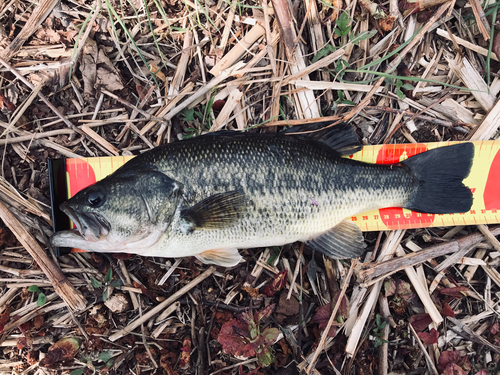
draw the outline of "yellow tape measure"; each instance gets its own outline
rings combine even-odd
[[[364,231],[375,231],[393,229],[407,229],[427,227],[484,224],[500,223],[500,199],[500,141],[476,141],[472,170],[469,176],[463,183],[472,189],[474,199],[473,206],[469,212],[461,214],[423,214],[400,208],[389,208],[371,211],[349,218],[354,222]],[[80,159],[67,159],[66,165],[68,192],[68,197],[73,196],[76,192],[109,175],[134,156],[122,157],[103,157]],[[370,163],[390,164],[399,162],[417,154],[431,149],[450,145],[459,142],[442,142],[440,143],[401,144],[366,146],[359,152],[351,156],[352,159]]]

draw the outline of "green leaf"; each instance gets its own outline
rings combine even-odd
[[[38,296],[37,302],[37,306],[43,306],[46,302],[46,297],[44,293],[40,293]]]
[[[115,288],[118,288],[122,286],[123,284],[122,280],[121,279],[117,279],[112,281],[111,281],[110,285]]]
[[[71,375],[82,375],[84,371],[83,367],[82,369],[78,369],[74,370],[69,374]]]
[[[403,100],[407,97],[406,96],[399,88],[398,90],[397,88],[396,93],[399,99]]]
[[[106,362],[106,366],[109,370],[114,364],[115,362],[115,359],[114,358],[110,359],[110,360]]]
[[[401,86],[404,89],[409,90],[413,90],[415,89],[414,86],[410,85],[412,84],[406,83],[405,84]]]
[[[102,295],[103,301],[105,302],[108,298],[108,292],[109,291],[105,290]]]
[[[276,341],[280,334],[280,330],[276,328],[266,328],[261,334],[261,338],[262,338],[265,345],[267,347],[271,346]]]
[[[373,346],[377,347],[385,343],[389,343],[387,342],[389,341],[379,338],[375,341],[375,345]]]
[[[344,100],[339,103],[342,104],[343,104],[355,106],[357,104],[352,101],[348,100]]]
[[[397,88],[401,88],[402,84],[403,85],[402,81],[398,79],[397,81],[396,79],[396,86]]]
[[[343,30],[348,26],[349,22],[350,21],[348,12],[344,11],[343,11],[337,20],[337,26],[342,30]]]
[[[182,111],[182,116],[183,116],[185,121],[187,122],[191,122],[194,121],[194,116],[195,112],[194,108],[189,108],[191,109],[186,109]]]
[[[350,37],[350,42],[356,45],[361,41],[372,38],[377,32],[377,30],[372,30],[370,31],[365,31],[360,33],[353,37]]]
[[[311,62],[313,63],[325,57],[331,53],[335,51],[335,46],[334,48],[331,44],[327,44],[322,48],[320,49],[312,59]]]
[[[93,287],[98,288],[102,287],[102,282],[98,280],[93,277],[91,277],[91,285],[92,283]]]
[[[40,292],[40,291],[39,287],[35,285],[31,285],[28,289],[29,292]]]
[[[113,274],[112,267],[110,267],[107,272],[105,277],[105,281],[108,285],[111,282]]]
[[[266,352],[257,356],[258,362],[262,367],[267,367],[274,363],[275,361],[275,357],[270,351],[266,351]]]
[[[335,29],[335,33],[339,36],[341,37],[344,36],[348,35],[351,29],[351,26],[349,26],[344,30],[340,30],[337,28]]]
[[[104,351],[100,353],[99,352],[98,358],[102,361],[106,363],[107,362],[111,359],[112,355],[113,354],[109,351]]]

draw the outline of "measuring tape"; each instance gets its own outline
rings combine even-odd
[[[417,228],[500,223],[500,141],[474,141],[475,150],[472,168],[468,177],[464,180],[464,184],[470,188],[473,194],[473,204],[469,212],[457,214],[432,214],[418,213],[410,210],[399,208],[390,208],[374,210],[349,218],[364,231],[373,231],[401,229],[413,229]],[[370,163],[387,164],[397,163],[417,154],[434,148],[452,145],[461,142],[440,142],[438,143],[401,144],[365,146],[363,150],[351,156],[352,159]]]

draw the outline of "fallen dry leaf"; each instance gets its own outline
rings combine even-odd
[[[183,341],[183,345],[181,349],[180,366],[184,371],[190,367],[190,356],[192,343],[190,337],[185,337]]]
[[[2,314],[0,314],[0,332],[2,332],[6,323],[9,321],[10,313],[10,306],[7,306]]]
[[[284,272],[280,272],[276,274],[273,281],[265,287],[264,292],[268,297],[272,297],[275,293],[279,291],[286,285],[288,269],[287,268]]]
[[[266,328],[261,333],[259,325],[260,320],[270,315],[274,308],[274,305],[271,305],[266,308],[253,314],[250,312],[245,312],[241,314],[236,318],[224,324],[219,332],[218,341],[222,345],[225,352],[234,356],[248,358],[248,357],[263,356],[267,354],[270,347],[275,342],[279,335],[280,331],[276,328]]]
[[[98,47],[97,43],[89,38],[83,50],[80,67],[79,68],[82,74],[84,85],[84,97],[87,99],[95,99],[96,95],[96,89],[103,88],[111,92],[123,90],[124,86],[119,75],[112,63],[103,50]]]
[[[45,358],[40,361],[40,366],[46,367],[61,362],[65,361],[72,360],[78,351],[80,346],[80,343],[78,339],[72,337],[68,337],[60,340],[54,344],[50,347]]]
[[[422,341],[424,345],[436,344],[438,343],[439,333],[436,329],[432,328],[429,332],[418,332],[417,334],[418,336]]]
[[[467,292],[470,290],[466,287],[460,286],[459,287],[447,288],[443,288],[439,290],[440,294],[441,294],[453,297],[459,299],[464,297],[467,296]]]
[[[428,327],[428,325],[432,323],[432,320],[429,314],[425,313],[421,313],[423,314],[416,314],[409,317],[409,321],[417,332],[421,332],[422,331]]]

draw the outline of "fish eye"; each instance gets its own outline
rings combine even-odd
[[[101,205],[104,199],[102,192],[98,191],[92,191],[88,193],[87,200],[91,207],[97,207]]]

